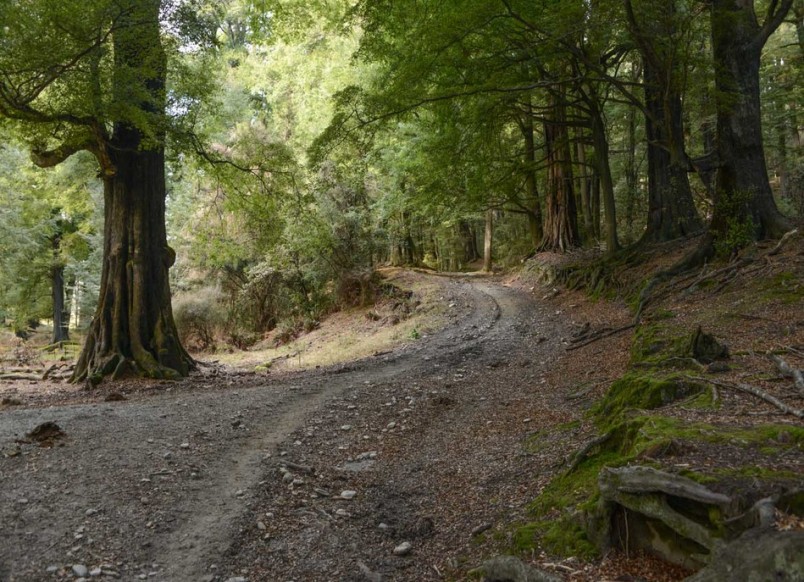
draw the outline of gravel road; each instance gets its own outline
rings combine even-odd
[[[562,400],[540,384],[540,374],[558,354],[564,319],[525,292],[505,287],[496,281],[443,278],[444,298],[452,306],[451,324],[438,333],[392,353],[331,368],[271,376],[244,375],[211,368],[156,393],[139,395],[125,401],[0,410],[0,581],[101,579],[174,581],[281,580],[436,580],[471,555],[472,531],[522,512],[521,505],[550,474],[550,468],[567,450],[533,456],[521,455],[521,442],[531,430],[547,428],[575,417],[560,411]],[[24,441],[29,430],[46,421],[56,422],[67,435],[48,449]]]

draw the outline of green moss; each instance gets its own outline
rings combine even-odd
[[[519,526],[513,531],[512,540],[513,549],[518,553],[525,553],[535,548],[537,544],[537,535],[541,530],[541,525],[539,524],[545,522],[539,522],[537,523],[530,523]]]
[[[612,421],[617,422],[623,413],[631,409],[641,409],[648,410],[657,408],[694,393],[703,392],[703,387],[699,384],[674,374],[649,374],[630,372],[614,382],[606,394],[592,409],[592,413],[601,426],[611,425]]]
[[[673,327],[666,323],[652,323],[639,326],[634,335],[631,350],[631,364],[648,363],[657,363],[675,357],[682,357],[686,355],[689,342],[689,336],[681,333]]]
[[[592,559],[598,556],[598,552],[587,536],[583,528],[569,517],[565,516],[557,520],[546,520],[528,523],[517,527],[514,531],[512,537],[514,550],[519,553],[529,553],[538,548],[543,549],[554,555],[564,557],[574,556],[583,559]]]
[[[768,480],[796,480],[800,479],[800,474],[794,471],[778,470],[771,469],[754,465],[746,466],[734,468],[718,468],[712,472],[720,478],[729,477],[747,477]]]
[[[804,284],[802,283],[801,276],[791,272],[781,272],[770,278],[763,281],[761,288],[761,295],[763,299],[780,301],[783,303],[795,303],[804,299]]]

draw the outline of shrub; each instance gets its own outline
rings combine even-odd
[[[217,339],[224,336],[227,321],[223,295],[217,287],[205,287],[190,293],[182,293],[173,298],[173,314],[181,340],[188,349],[207,350],[214,347]]]

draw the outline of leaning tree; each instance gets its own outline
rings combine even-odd
[[[78,151],[89,151],[96,157],[104,187],[104,250],[99,302],[72,380],[96,380],[110,374],[116,377],[127,371],[159,379],[186,375],[194,363],[180,343],[172,315],[168,271],[174,261],[174,253],[167,243],[165,224],[165,138],[168,126],[166,81],[167,69],[163,24],[166,14],[162,0],[96,0],[90,1],[32,0],[25,2],[2,2],[0,11],[0,121],[13,125],[31,144],[33,162],[42,167],[53,167]]]

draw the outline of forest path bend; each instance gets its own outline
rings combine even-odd
[[[454,303],[457,315],[447,328],[402,350],[339,367],[285,375],[277,378],[254,377],[193,378],[164,393],[123,402],[73,405],[0,412],[0,447],[7,451],[28,431],[43,421],[54,421],[68,434],[62,445],[47,449],[21,444],[22,454],[0,458],[0,581],[52,580],[76,563],[117,573],[125,580],[147,579],[173,581],[216,580],[225,567],[234,567],[246,523],[251,524],[274,483],[279,451],[287,451],[287,459],[306,459],[302,451],[338,451],[337,438],[356,438],[360,423],[367,445],[383,449],[383,435],[371,415],[378,410],[370,404],[403,385],[427,385],[433,393],[442,387],[446,403],[452,402],[454,390],[480,370],[509,366],[516,358],[531,357],[542,341],[529,341],[552,334],[559,320],[525,294],[494,282],[444,279],[444,300]],[[451,432],[433,425],[425,414],[407,423],[426,440]],[[421,460],[398,454],[397,470],[407,474],[406,462],[421,466]],[[353,422],[356,431],[326,432],[347,424]],[[345,397],[358,403],[341,409]],[[45,572],[54,565],[57,573]]]

